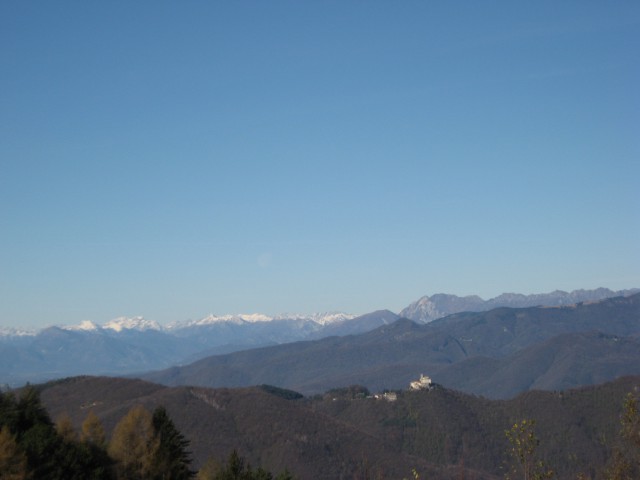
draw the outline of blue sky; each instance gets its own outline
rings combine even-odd
[[[634,1],[596,2],[584,1],[384,2],[160,2],[1,2],[0,12],[0,325],[40,326],[139,315],[165,323],[209,314],[344,311],[358,314],[384,308],[398,311],[422,295],[442,292],[490,297],[506,292],[532,293],[604,286],[614,289],[640,287],[640,62],[640,4]]]

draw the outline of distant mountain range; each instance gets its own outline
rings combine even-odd
[[[474,295],[462,297],[448,294],[437,294],[430,296],[424,296],[401,311],[399,316],[421,323],[427,323],[451,314],[463,312],[480,312],[502,307],[522,308],[537,306],[558,306],[571,305],[583,302],[592,302],[619,296],[627,296],[640,292],[640,289],[632,289],[615,291],[605,288],[599,288],[592,290],[577,290],[570,292],[557,290],[549,293],[525,295],[516,293],[504,293],[494,298],[486,300]]]
[[[50,327],[30,336],[15,332],[0,338],[0,378],[6,382],[65,377],[98,370],[118,374],[153,370],[135,379],[85,376],[59,379],[37,387],[54,420],[66,413],[78,430],[90,410],[100,417],[108,433],[133,405],[164,406],[179,429],[190,440],[196,469],[210,459],[221,463],[234,448],[253,465],[277,472],[287,468],[299,479],[368,478],[411,478],[413,468],[424,478],[439,480],[499,480],[504,474],[507,429],[524,418],[535,418],[540,457],[556,471],[558,480],[600,475],[619,438],[621,407],[626,394],[640,389],[640,294],[627,291],[605,299],[574,295],[575,303],[524,307],[502,306],[483,311],[468,311],[469,303],[454,296],[436,295],[413,305],[414,314],[428,304],[440,312],[462,310],[436,319],[411,320],[383,310],[358,317],[333,314],[325,319],[296,316],[273,318],[260,315],[207,318],[178,326],[163,327],[142,318],[121,318],[100,326],[88,322],[72,327]],[[421,374],[429,375],[436,385],[431,389],[412,392],[407,386]],[[391,390],[395,395],[375,398],[371,393]],[[565,295],[551,294],[560,302],[568,302]]]
[[[185,330],[201,327],[208,327],[213,325],[226,324],[244,325],[286,321],[295,321],[322,326],[338,323],[355,318],[357,316],[339,312],[317,313],[309,315],[291,314],[282,314],[274,317],[261,314],[243,314],[218,316],[211,314],[201,319],[176,322],[164,326],[155,321],[147,319],[141,316],[131,317],[120,317],[109,321],[101,325],[87,320],[75,325],[58,326],[58,328],[71,331],[96,332],[110,330],[116,332],[121,332],[126,330],[145,331],[152,330],[170,332],[181,332]],[[0,327],[0,337],[21,336],[37,336],[37,331],[21,329],[14,327]]]
[[[153,321],[140,317],[115,319],[102,325],[87,321],[71,326],[51,326],[35,333],[5,328],[0,336],[0,384],[20,386],[27,382],[38,382],[61,377],[84,374],[122,375],[187,363],[206,356],[262,346],[279,344],[327,336],[359,333],[396,320],[398,316],[390,312],[379,312],[358,317],[342,313],[304,315],[284,315],[273,317],[258,314],[246,315],[209,316],[196,321],[177,323],[164,327]]]
[[[167,385],[197,385],[211,387],[237,387],[267,383],[309,394],[320,393],[330,388],[359,384],[375,391],[404,388],[421,373],[429,374],[436,382],[449,387],[494,398],[508,398],[532,388],[559,389],[592,384],[631,374],[640,374],[640,293],[630,296],[560,307],[499,308],[484,312],[469,312],[454,314],[427,324],[417,324],[405,318],[363,334],[292,343],[208,357],[188,365],[146,374],[142,378]]]
[[[387,310],[379,311],[360,316],[336,312],[310,315],[287,314],[271,316],[261,314],[210,316],[193,321],[179,322],[164,326],[142,317],[121,317],[100,325],[87,321],[78,325],[49,327],[37,332],[30,332],[12,328],[0,328],[0,383],[18,386],[28,381],[33,382],[80,374],[99,374],[122,375],[183,365],[211,355],[220,355],[247,349],[320,339],[333,336],[358,335],[395,322],[402,316],[423,324],[438,318],[463,311],[482,311],[498,306],[548,305],[553,306],[596,301],[603,298],[629,295],[640,290],[613,291],[601,288],[596,290],[583,290],[535,295],[505,294],[487,301],[476,296],[464,297],[442,294],[421,298],[404,309],[400,316]]]

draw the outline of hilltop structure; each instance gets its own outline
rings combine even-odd
[[[419,380],[410,382],[410,390],[417,391],[417,390],[430,389],[432,386],[432,382],[431,378],[422,374],[421,373]]]

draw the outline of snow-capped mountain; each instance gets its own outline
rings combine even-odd
[[[228,315],[209,315],[199,319],[174,323],[166,326],[140,316],[116,318],[101,325],[86,319],[78,325],[48,327],[37,332],[14,328],[0,328],[0,377],[13,386],[67,376],[83,374],[125,374],[167,367],[193,361],[207,356],[291,342],[363,333],[396,321],[399,317],[391,311],[379,311],[360,316],[337,312],[309,314],[283,314],[272,316],[259,313]],[[423,297],[403,310],[401,316],[423,323],[460,311],[482,311],[501,306],[516,307],[542,305],[553,306],[600,300],[609,297],[632,294],[635,290],[616,292],[606,289],[588,291],[580,290],[570,293],[557,291],[547,294],[534,295],[504,294],[487,301],[475,296],[464,297],[442,294]]]
[[[219,315],[210,314],[202,319],[174,322],[166,326],[167,330],[177,330],[191,327],[212,325],[219,324],[233,324],[240,325],[246,323],[268,322],[272,320],[272,317],[262,314],[253,314]]]
[[[324,326],[332,324],[335,324],[351,320],[357,317],[357,315],[353,315],[340,312],[328,312],[324,313],[315,313],[310,315],[288,314],[284,314],[275,318],[278,319],[307,320],[312,321],[320,325]]]
[[[170,323],[167,327],[167,330],[178,330],[193,327],[220,324],[233,324],[237,325],[262,323],[267,322],[290,321],[312,322],[322,326],[330,324],[337,323],[353,319],[357,316],[340,312],[328,312],[330,313],[298,314],[292,314],[286,313],[273,316],[258,313],[250,314],[223,315],[221,316],[211,314],[201,319]]]
[[[125,330],[134,330],[139,331],[154,330],[159,331],[163,329],[158,322],[152,320],[148,320],[141,316],[137,316],[132,318],[124,317],[120,317],[106,323],[101,327],[104,329],[109,329],[118,332]]]
[[[85,320],[76,325],[67,325],[60,327],[63,330],[79,332],[102,332],[109,330],[114,332],[135,331],[142,331],[153,330],[160,331],[164,329],[158,322],[146,319],[143,316],[127,317],[122,316],[109,321],[101,325],[99,325],[89,320]]]
[[[11,327],[0,327],[0,337],[21,337],[34,336],[37,332],[34,330],[23,329]]]
[[[209,315],[197,320],[178,322],[165,326],[141,316],[131,317],[120,317],[101,324],[86,320],[74,325],[48,327],[36,332],[28,332],[11,328],[3,328],[0,332],[0,358],[7,358],[7,362],[0,362],[0,378],[6,378],[16,387],[27,381],[34,382],[65,376],[81,374],[123,374],[152,369],[162,368],[210,355],[251,348],[322,337],[324,329],[333,326],[332,335],[340,334],[340,325],[354,319],[354,315],[333,312],[312,315],[284,314],[273,316],[258,313],[231,315]],[[368,328],[363,324],[355,324],[350,330]],[[377,325],[374,320],[368,323],[373,329]]]
[[[86,320],[81,322],[81,323],[77,325],[63,326],[62,328],[66,330],[73,331],[79,331],[94,332],[99,330],[101,328],[96,324],[90,320]]]

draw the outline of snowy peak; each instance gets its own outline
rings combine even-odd
[[[201,319],[195,320],[190,320],[183,322],[176,322],[172,323],[167,326],[167,330],[177,330],[192,327],[213,325],[220,324],[228,324],[241,325],[247,323],[267,322],[272,320],[272,317],[261,314],[254,314],[220,315],[209,314],[209,315]]]
[[[91,321],[87,320],[80,322],[80,324],[76,325],[64,326],[60,328],[71,331],[80,331],[93,332],[98,331],[100,327]]]
[[[274,319],[271,317],[263,314],[255,313],[253,314],[240,314],[239,317],[243,320],[247,322],[252,323],[272,321]]]
[[[221,323],[225,323],[242,324],[244,321],[239,316],[229,315],[218,316],[211,314],[201,319],[194,321],[190,321],[180,325],[181,327],[196,326],[209,325]]]
[[[324,313],[302,314],[283,313],[276,316],[273,320],[294,320],[310,322],[323,326],[335,323],[338,323],[355,318],[357,316],[340,312],[326,312]]]
[[[96,333],[106,330],[111,330],[118,333],[129,330],[143,331],[150,330],[162,330],[161,325],[154,321],[148,320],[141,316],[134,317],[119,317],[107,322],[103,325],[99,325],[89,320],[83,320],[80,324],[63,326],[59,327],[63,330],[79,332]]]
[[[156,321],[148,320],[141,316],[131,317],[133,318],[123,317],[119,317],[104,324],[102,328],[112,330],[116,332],[121,332],[125,330],[147,331],[148,330],[162,330],[162,327]]]
[[[37,333],[33,330],[22,329],[11,327],[0,327],[0,337],[18,337],[35,336]]]
[[[248,314],[222,315],[220,316],[211,314],[201,319],[182,322],[176,322],[171,324],[166,328],[169,330],[178,330],[191,327],[221,324],[232,324],[237,325],[262,323],[279,321],[296,320],[306,322],[312,322],[322,326],[341,322],[355,318],[355,315],[338,312],[331,312],[329,313],[316,313],[308,315],[286,313],[273,316],[258,313]]]
[[[82,322],[78,325],[61,327],[66,330],[86,332],[104,330],[111,330],[118,333],[128,330],[144,331],[149,330],[166,330],[171,331],[180,330],[192,327],[207,326],[222,324],[233,325],[253,324],[287,320],[297,320],[305,322],[312,322],[321,326],[337,323],[353,319],[355,315],[338,312],[331,312],[327,313],[316,313],[308,315],[294,314],[281,314],[274,317],[260,313],[216,315],[212,314],[197,320],[193,320],[173,322],[164,328],[156,321],[148,320],[141,316],[131,317],[120,317],[112,320],[100,326],[88,320]]]
[[[356,318],[356,315],[347,314],[339,312],[331,312],[325,313],[315,314],[311,315],[311,319],[317,323],[321,325],[326,325],[339,323]]]

